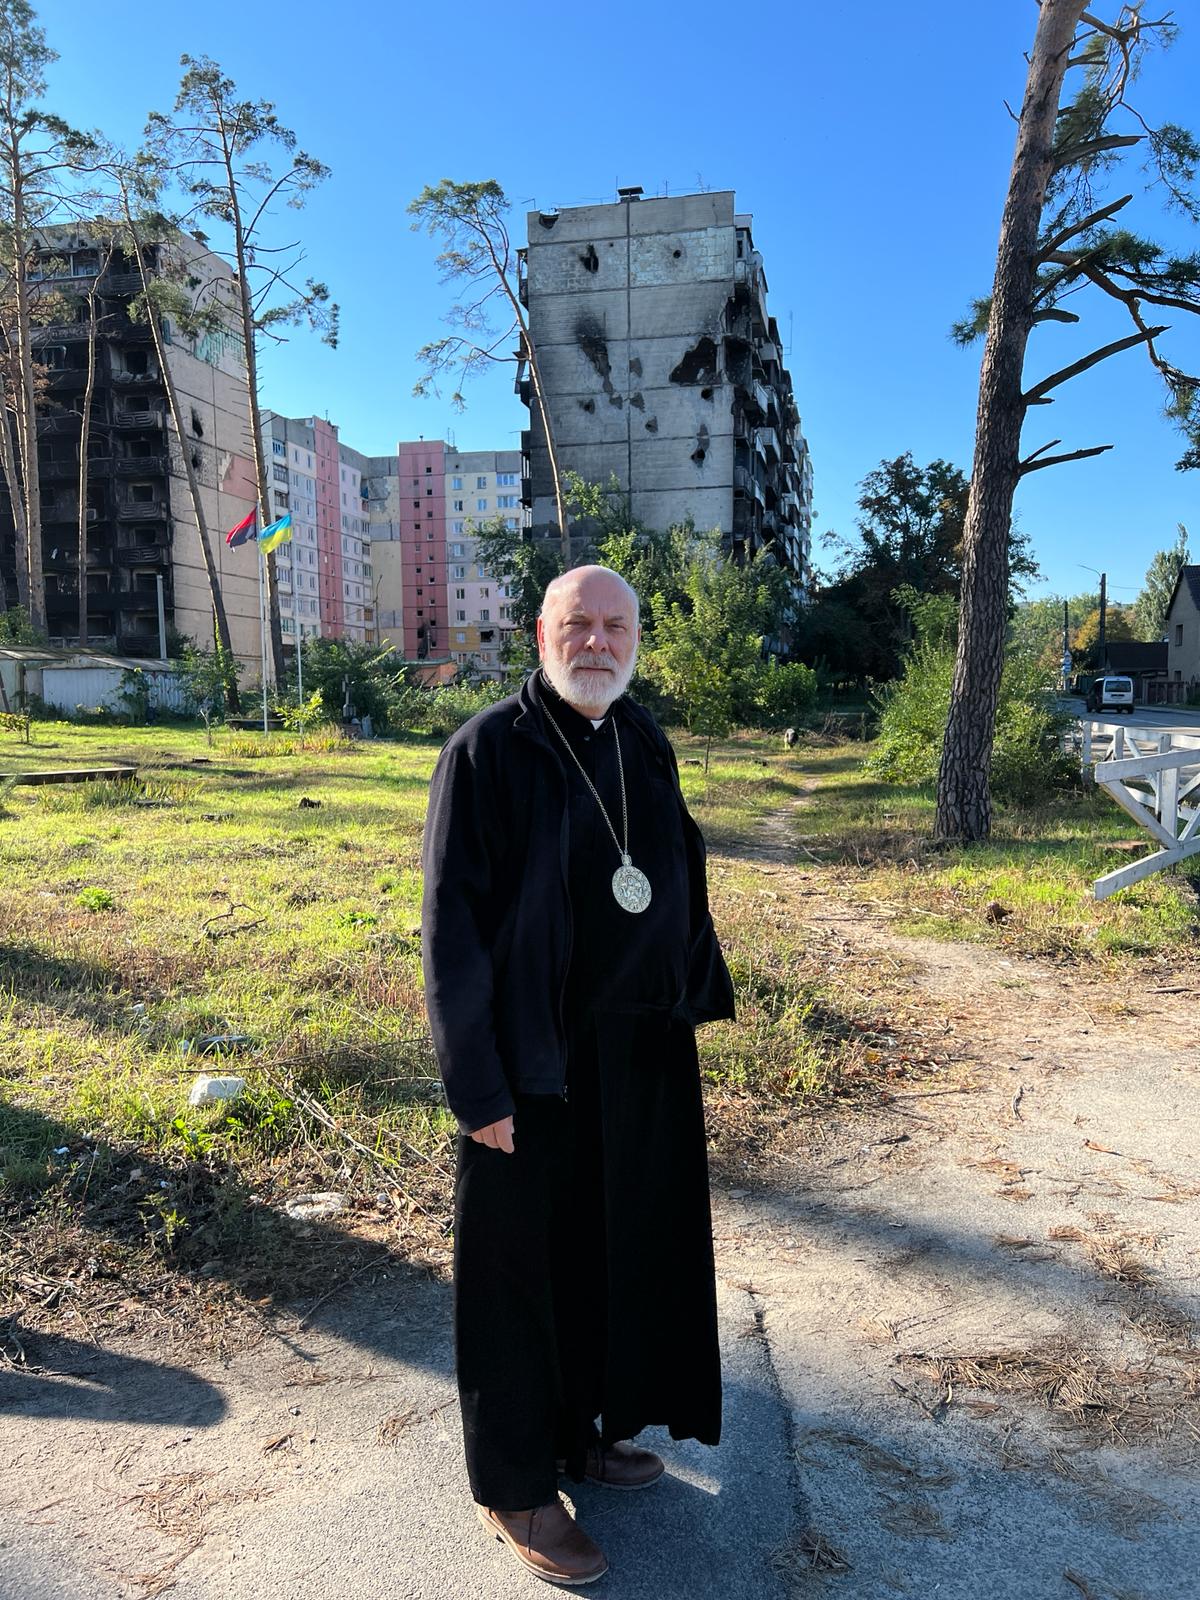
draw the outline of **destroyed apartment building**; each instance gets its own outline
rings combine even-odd
[[[40,376],[37,438],[47,630],[52,646],[92,645],[136,657],[158,657],[161,649],[159,595],[161,579],[163,631],[172,629],[208,647],[213,639],[213,605],[182,453],[187,450],[198,485],[235,653],[250,663],[259,656],[257,571],[253,549],[227,550],[224,534],[257,500],[248,432],[244,356],[234,313],[233,279],[227,264],[191,238],[146,248],[149,269],[170,273],[187,292],[224,308],[219,326],[194,338],[185,336],[164,316],[163,333],[183,421],[182,439],[173,430],[150,327],[129,310],[143,288],[135,261],[98,230],[59,230],[42,236],[30,277],[34,312],[33,354]],[[14,527],[9,495],[0,495],[0,569],[10,598],[17,593]],[[85,490],[86,547],[82,570],[79,549],[80,447],[91,346],[94,355]]]
[[[737,214],[732,190],[656,199],[632,188],[619,190],[617,203],[529,213],[520,290],[527,312],[561,470],[573,470],[592,483],[615,486],[636,521],[658,531],[689,519],[698,530],[721,529],[725,551],[736,561],[767,550],[792,577],[797,597],[806,588],[811,540],[812,467],[775,320],[766,309],[767,284],[761,256],[753,244],[750,216]],[[550,533],[557,524],[549,457],[529,374],[521,370],[517,387],[531,414],[524,444],[531,465],[527,493],[535,535]]]

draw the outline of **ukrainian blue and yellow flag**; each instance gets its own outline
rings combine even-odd
[[[281,544],[291,540],[293,533],[291,512],[288,512],[281,518],[261,529],[258,535],[258,549],[264,556]]]

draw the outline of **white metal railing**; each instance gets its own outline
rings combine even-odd
[[[1200,736],[1133,727],[1083,718],[1081,759],[1085,773],[1090,766],[1096,783],[1160,846],[1154,853],[1102,875],[1092,886],[1096,900],[1102,899],[1155,873],[1200,853]],[[1103,758],[1095,761],[1098,745],[1107,748]]]

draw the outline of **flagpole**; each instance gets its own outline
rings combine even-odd
[[[259,542],[256,538],[256,545],[259,555],[259,596],[260,618],[260,639],[262,690],[263,728],[264,735],[268,730],[267,685],[266,648],[266,627],[264,593],[264,566],[265,558],[262,554]]]
[[[297,613],[295,620],[297,629],[296,640],[296,645],[298,676],[298,693],[300,706],[303,706],[303,679],[302,656],[302,624]],[[293,602],[298,611],[298,598]]]

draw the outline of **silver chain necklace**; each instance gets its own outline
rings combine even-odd
[[[599,794],[574,750],[549,710],[543,705],[543,713],[579,770],[588,788],[595,799],[621,857],[621,864],[612,877],[612,892],[618,904],[627,911],[635,914],[644,911],[651,902],[651,886],[646,876],[632,864],[628,848],[629,831],[626,793],[619,735],[614,717],[612,722],[616,747],[621,796],[624,846],[619,839]]]

